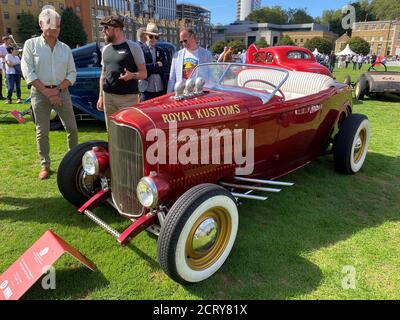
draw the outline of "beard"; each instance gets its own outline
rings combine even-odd
[[[111,43],[115,40],[115,36],[114,35],[112,36],[108,35],[104,35],[104,39],[107,44],[110,43]]]

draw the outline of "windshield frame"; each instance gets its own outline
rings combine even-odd
[[[261,99],[263,104],[267,104],[276,94],[289,77],[289,71],[285,69],[272,66],[257,65],[253,64],[233,63],[223,63],[213,62],[211,63],[204,63],[197,66],[193,71],[190,77],[191,79],[196,80],[195,76],[197,69],[202,67],[209,66],[216,66],[220,67],[223,66],[227,66],[226,70],[222,74],[216,84],[212,86],[204,86],[208,89],[243,93],[252,95]],[[222,84],[221,83],[228,71],[233,67],[247,67],[254,69],[265,69],[270,70],[279,71],[285,74],[283,78],[274,89],[271,93],[263,93],[262,91],[252,90],[248,88],[242,87],[227,86]]]

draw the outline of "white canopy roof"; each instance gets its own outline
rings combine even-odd
[[[313,51],[313,55],[315,56],[320,55],[320,53],[317,48]]]
[[[336,54],[336,55],[340,56],[351,55],[355,55],[357,54],[353,51],[351,49],[349,44],[348,43],[344,50]]]

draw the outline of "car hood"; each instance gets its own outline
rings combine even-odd
[[[242,120],[248,118],[248,107],[262,104],[261,99],[251,95],[238,92],[224,92],[211,90],[207,90],[204,95],[194,98],[177,101],[173,99],[174,94],[169,94],[143,102],[137,105],[122,110],[113,116],[118,121],[126,124],[141,125],[138,121],[138,114],[141,114],[140,119],[144,116],[152,122],[156,128],[162,129],[166,129],[171,122],[177,122],[178,128],[182,128],[189,127],[193,128],[215,126],[219,123],[227,123]]]

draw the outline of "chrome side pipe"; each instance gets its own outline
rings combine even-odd
[[[282,182],[269,180],[255,179],[239,177],[235,176],[237,177],[234,177],[235,180],[243,182],[248,182],[262,184],[266,184],[280,186],[293,186],[294,184],[295,183]]]
[[[220,184],[223,186],[238,189],[251,190],[267,192],[272,192],[276,193],[281,192],[281,189],[271,188],[267,188],[254,186],[246,185],[234,184],[222,182]]]
[[[268,197],[259,196],[247,194],[237,193],[230,193],[236,198],[240,198],[254,200],[264,201],[268,199]]]

